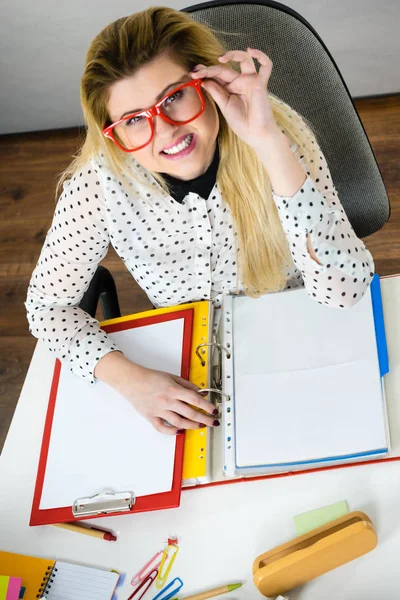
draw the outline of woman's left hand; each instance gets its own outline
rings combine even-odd
[[[202,87],[206,90],[217,104],[230,127],[242,140],[252,147],[256,146],[269,135],[275,135],[279,130],[273,115],[267,92],[267,85],[272,69],[272,62],[266,54],[259,50],[248,48],[247,51],[234,50],[227,52],[218,59],[221,63],[232,61],[240,63],[240,73],[226,66],[218,65],[212,66],[196,65],[196,71],[190,73],[193,78],[199,78],[203,79]],[[259,72],[257,73],[253,58],[257,58],[260,64]]]

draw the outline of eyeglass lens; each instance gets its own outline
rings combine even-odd
[[[173,91],[164,101],[160,108],[163,114],[178,124],[181,122],[192,120],[200,113],[202,107],[199,94],[193,86],[187,86],[175,92]],[[151,138],[151,128],[149,120],[144,116],[137,116],[122,122],[114,128],[114,133],[121,145],[130,150],[137,148],[148,143]]]

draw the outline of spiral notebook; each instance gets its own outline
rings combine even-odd
[[[111,600],[121,575],[115,572],[31,556],[5,552],[0,551],[0,574],[9,573],[22,579],[22,585],[25,589],[23,600],[36,600],[40,598],[48,600],[98,600]]]

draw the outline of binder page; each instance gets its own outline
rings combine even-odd
[[[146,419],[139,414],[125,398],[100,380],[91,385],[70,372],[64,365],[61,370],[45,475],[39,509],[71,506],[76,499],[93,495],[107,490],[117,492],[132,491],[139,496],[170,491],[172,487],[176,437],[158,433]],[[180,375],[181,367],[184,323],[184,318],[142,326],[108,334],[129,359],[146,367]]]
[[[370,291],[351,309],[338,309],[319,304],[309,297],[305,289],[266,295],[259,298],[235,297],[233,302],[234,332],[234,399],[236,466],[243,467],[302,462],[387,450],[386,423],[379,368]]]
[[[46,600],[109,600],[111,599],[119,578],[119,574],[114,572],[61,562],[57,561],[51,578],[53,581],[48,585],[45,595]]]

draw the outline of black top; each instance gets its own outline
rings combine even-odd
[[[207,199],[216,182],[216,178],[219,162],[219,154],[218,141],[216,145],[216,150],[212,161],[206,172],[194,179],[186,181],[177,178],[165,173],[161,173],[170,187],[170,192],[172,196],[177,202],[182,203],[183,199],[190,192],[198,193],[200,197]]]

